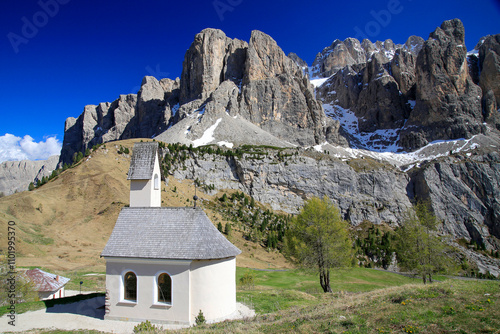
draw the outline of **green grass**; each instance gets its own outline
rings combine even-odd
[[[218,333],[344,333],[500,333],[500,287],[498,282],[485,280],[467,281],[450,279],[444,282],[424,285],[420,283],[389,287],[370,291],[342,294],[338,293],[318,295],[316,301],[265,314],[258,315],[255,319],[220,323],[187,330],[189,332]]]
[[[263,314],[287,309],[294,306],[317,304],[317,299],[324,295],[319,283],[319,276],[313,271],[298,270],[278,271],[263,271],[244,268],[237,268],[237,281],[238,285],[237,300],[254,308],[258,314]],[[417,280],[382,271],[360,268],[339,270],[331,270],[330,277],[332,290],[336,293],[348,293],[372,291],[372,290],[418,282]],[[239,284],[241,277],[247,273],[252,274],[254,278],[254,286],[249,288]]]
[[[105,273],[88,272],[86,271],[82,272],[78,271],[71,272],[67,272],[62,275],[71,279],[67,284],[65,289],[71,290],[75,290],[79,291],[80,287],[80,282],[83,282],[82,287],[82,291],[105,291],[105,282],[106,278]],[[90,274],[98,274],[96,275],[88,275]]]
[[[412,279],[402,276],[372,269],[356,268],[349,270],[331,271],[331,285],[334,292],[327,294],[320,292],[318,276],[313,272],[297,270],[279,271],[261,271],[237,267],[237,299],[254,307],[258,314],[255,318],[194,327],[176,332],[228,333],[413,333],[500,333],[500,286],[498,281],[478,280],[457,280],[449,278],[441,282],[424,285],[420,279]],[[244,287],[239,285],[239,278],[247,273],[254,275],[254,285]],[[76,332],[51,330],[38,333],[74,333]],[[26,303],[26,310],[32,309],[33,305]],[[87,333],[100,333],[94,330]]]

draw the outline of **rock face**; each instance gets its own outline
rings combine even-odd
[[[40,180],[45,176],[50,176],[52,172],[57,166],[59,160],[59,156],[52,156],[46,160],[30,161],[26,160],[20,161],[7,161],[0,164],[0,193],[6,196],[10,195],[14,193],[28,190],[28,187],[31,182],[35,183]]]
[[[411,205],[406,190],[409,180],[405,174],[390,167],[365,172],[357,171],[347,163],[326,156],[308,152],[295,156],[296,149],[291,149],[287,152],[290,156],[284,159],[269,151],[264,159],[254,159],[250,154],[244,158],[225,157],[214,155],[200,155],[193,154],[185,161],[173,167],[173,176],[179,179],[199,179],[202,183],[215,185],[215,191],[225,189],[237,189],[245,192],[261,202],[270,204],[274,209],[297,214],[305,199],[315,196],[321,197],[325,195],[335,200],[341,209],[343,216],[354,225],[358,225],[364,221],[397,223]]]
[[[249,43],[236,39],[230,39],[221,30],[205,29],[197,35],[185,55],[181,78],[174,81],[165,78],[159,81],[152,77],[145,77],[138,94],[123,95],[114,102],[86,106],[79,119],[67,118],[61,161],[69,163],[75,153],[105,141],[138,137],[150,138],[166,130],[168,126],[177,124],[188,118],[196,118],[199,122],[186,122],[185,138],[178,138],[177,141],[189,142],[200,138],[225,113],[251,122],[278,139],[297,145],[315,145],[326,140],[347,146],[347,142],[338,132],[339,124],[325,116],[322,106],[315,98],[312,86],[303,70],[292,58],[287,57],[271,37],[259,31],[253,31]]]
[[[311,68],[293,52],[288,58],[271,37],[259,31],[253,31],[249,42],[229,38],[221,30],[205,29],[197,35],[185,55],[181,78],[174,80],[145,77],[138,94],[123,95],[114,102],[87,106],[78,119],[69,118],[66,123],[61,161],[69,163],[76,152],[106,141],[136,137],[150,138],[177,124],[181,124],[170,134],[162,137],[186,143],[194,142],[210,132],[215,123],[225,114],[250,122],[279,140],[301,146],[311,146],[327,141],[336,145],[375,149],[393,145],[405,150],[415,150],[434,140],[466,138],[485,131],[484,121],[500,130],[500,117],[498,111],[500,92],[499,35],[485,37],[477,47],[478,56],[467,56],[464,40],[464,27],[459,20],[446,21],[432,33],[427,41],[412,35],[404,44],[396,44],[390,40],[373,42],[348,38],[343,41],[337,40],[318,54]],[[342,119],[345,109],[358,119],[348,129]],[[314,90],[308,80],[308,76],[328,79]],[[335,117],[331,112],[325,116],[323,105],[337,110]],[[225,141],[224,135],[219,131],[219,141]],[[362,134],[365,139],[361,140],[353,133]],[[204,143],[217,143],[215,139]]]
[[[401,222],[414,199],[430,199],[435,214],[443,223],[440,228],[442,233],[448,234],[457,239],[462,238],[484,244],[490,249],[500,249],[500,154],[494,151],[469,157],[465,155],[445,158],[425,164],[409,173],[404,173],[388,165],[378,165],[371,162],[356,161],[344,162],[319,153],[289,149],[287,158],[279,157],[275,152],[268,152],[263,159],[254,159],[250,153],[242,158],[230,158],[214,155],[201,155],[191,154],[187,160],[173,167],[173,176],[179,179],[198,179],[205,184],[213,184],[215,188],[214,192],[225,189],[236,189],[245,192],[261,202],[270,204],[273,209],[295,214],[303,204],[304,200],[313,196],[327,196],[335,201],[341,210],[343,217],[355,226],[365,221],[394,224]]]
[[[245,66],[245,71],[242,83],[242,96],[239,113],[245,118],[258,125],[263,129],[280,138],[286,138],[299,145],[313,145],[325,140],[324,128],[327,121],[321,105],[314,97],[312,86],[304,75],[302,71],[293,60],[287,57],[272,38],[258,31],[253,31],[250,41]]]
[[[231,80],[237,82],[241,80],[246,53],[248,47],[248,43],[236,39],[232,40],[225,35],[221,30],[211,29],[206,29],[195,36],[195,39],[186,53],[181,78],[180,103],[183,104],[198,99],[204,100],[208,98],[211,92],[215,91],[220,84],[226,80]]]
[[[391,40],[372,42],[353,39],[336,40],[317,55],[311,67],[294,53],[286,55],[271,37],[259,31],[253,31],[248,42],[229,38],[220,30],[206,29],[196,35],[185,55],[181,78],[174,80],[145,77],[138,94],[122,95],[114,102],[86,106],[79,118],[67,118],[61,161],[70,163],[75,153],[110,140],[144,137],[196,146],[211,144],[230,147],[244,144],[269,145],[291,148],[316,146],[321,150],[351,150],[348,163],[328,157],[319,158],[310,152],[289,158],[286,162],[269,157],[263,160],[213,157],[207,160],[196,156],[186,160],[186,169],[176,168],[175,177],[183,178],[203,177],[204,181],[217,187],[242,190],[277,209],[295,213],[306,197],[327,195],[338,203],[345,218],[356,225],[364,221],[398,223],[414,198],[429,198],[436,216],[444,221],[442,231],[458,238],[472,239],[494,249],[500,249],[499,156],[489,152],[472,156],[437,158],[431,152],[436,148],[431,145],[413,154],[428,154],[428,161],[406,172],[390,167],[373,168],[368,171],[356,167],[357,148],[373,151],[414,151],[433,141],[486,137],[498,142],[500,126],[499,106],[500,102],[500,35],[485,36],[468,56],[464,41],[464,27],[459,20],[444,21],[426,40],[412,35],[404,44],[396,44]]]
[[[389,75],[390,69],[384,56],[379,53],[372,56],[365,69],[363,75],[363,79],[364,87],[359,94],[357,103],[356,114],[361,120],[359,123],[359,130],[363,132],[371,132],[380,129],[384,129],[398,127],[402,126],[406,117],[409,112],[409,108],[406,104],[406,99],[400,92],[400,88],[395,78]]]
[[[164,131],[167,127],[172,115],[172,109],[178,103],[179,93],[179,80],[163,79],[159,81],[153,77],[144,77],[138,94],[121,95],[118,99],[111,103],[101,103],[97,105],[86,105],[83,112],[77,119],[71,117],[66,120],[65,127],[65,132],[61,154],[60,161],[64,163],[71,163],[75,153],[80,152],[97,144],[115,140],[133,138],[149,138]]]
[[[356,125],[343,124],[339,131],[346,131],[354,137],[348,137],[352,146],[369,149],[391,146],[399,136],[398,145],[401,150],[415,150],[433,141],[467,138],[485,131],[484,121],[499,129],[498,94],[500,71],[498,35],[485,37],[477,47],[478,56],[468,55],[464,42],[464,26],[456,19],[445,22],[432,33],[427,41],[412,35],[404,45],[396,45],[390,40],[373,43],[365,39],[361,44],[355,39],[337,40],[316,57],[312,70],[314,76],[328,79],[316,89],[317,98],[331,109],[338,110],[331,116],[342,122],[343,111],[347,110],[357,117]],[[383,137],[379,131],[383,129],[393,131]],[[358,142],[356,136],[364,136],[365,142]],[[355,126],[355,131],[347,126]],[[485,72],[479,69],[486,68]]]
[[[416,67],[416,104],[408,119],[407,127],[417,127],[420,131],[404,130],[401,134],[401,143],[405,148],[414,149],[423,146],[429,142],[440,139],[470,138],[472,135],[483,132],[482,122],[483,118],[481,107],[481,89],[475,85],[469,75],[466,57],[467,52],[464,42],[464,28],[460,20],[456,20],[446,21],[429,36],[417,58]]]
[[[424,41],[420,38],[412,35],[404,45],[396,45],[390,40],[375,43],[365,40],[360,44],[357,40],[350,38],[343,42],[335,41],[332,46],[324,50],[322,55],[318,55],[313,66],[317,76],[324,77],[330,76],[326,82],[316,89],[316,97],[324,103],[350,110],[358,119],[356,130],[361,133],[368,133],[383,129],[397,129],[403,126],[411,111],[409,101],[415,99],[415,59]],[[343,60],[333,67],[328,60],[337,53],[341,53]],[[390,141],[394,141],[396,137],[372,139],[371,143],[380,142],[387,145]],[[351,144],[356,142],[351,139]]]
[[[479,86],[481,87],[483,94],[483,106],[485,114],[485,120],[500,130],[500,116],[498,111],[500,106],[500,34],[491,36],[487,36],[482,42],[479,48],[479,67],[480,71]]]
[[[389,39],[383,42],[378,41],[374,44],[366,39],[361,42],[354,38],[348,38],[343,41],[335,40],[332,44],[317,55],[312,65],[312,77],[321,77],[325,78],[330,76],[345,68],[366,63],[375,55],[379,55],[379,63],[387,63],[391,61],[398,50],[404,50],[416,56],[419,52],[423,45],[424,41],[421,37],[415,36],[410,36],[404,45],[399,44],[395,44]]]

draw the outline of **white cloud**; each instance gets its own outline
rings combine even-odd
[[[35,142],[31,136],[26,135],[22,138],[11,134],[6,133],[4,136],[0,136],[0,162],[16,160],[44,160],[53,155],[59,155],[61,150],[62,145],[56,137],[56,136],[45,138],[45,141]]]

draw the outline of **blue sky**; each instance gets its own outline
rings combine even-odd
[[[372,41],[390,39],[397,43],[404,43],[410,35],[419,35],[425,39],[444,20],[458,18],[465,24],[467,50],[471,50],[482,35],[500,33],[500,0],[457,1],[397,0],[343,2],[319,0],[302,1],[294,0],[202,0],[171,1],[167,0],[118,1],[72,0],[4,0],[0,18],[0,91],[1,105],[0,140],[0,161],[25,158],[40,159],[57,151],[62,143],[65,118],[79,116],[85,105],[114,100],[121,94],[136,93],[144,75],[174,78],[180,76],[185,53],[197,33],[207,27],[222,29],[228,37],[242,39],[248,41],[252,30],[260,30],[272,36],[286,53],[294,52],[311,64],[316,54],[337,39],[366,36]]]

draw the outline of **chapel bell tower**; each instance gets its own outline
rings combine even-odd
[[[161,207],[161,176],[159,162],[159,146],[157,142],[143,142],[134,144],[132,157],[127,179],[130,180],[130,207]]]

